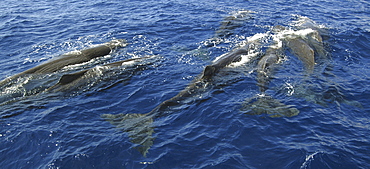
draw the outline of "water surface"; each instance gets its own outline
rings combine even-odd
[[[369,81],[370,3],[366,1],[257,1],[235,0],[223,2],[209,0],[201,1],[108,1],[20,1],[6,0],[0,2],[0,58],[0,79],[5,78],[31,68],[59,55],[116,39],[125,39],[130,43],[127,47],[116,51],[109,56],[95,60],[79,68],[85,68],[130,58],[157,55],[161,58],[158,62],[124,80],[111,79],[103,85],[67,93],[42,94],[20,97],[15,101],[1,106],[0,115],[5,118],[0,119],[0,156],[2,168],[370,168],[370,132]],[[259,94],[254,66],[247,65],[242,69],[232,69],[219,86],[200,94],[203,99],[179,107],[169,115],[154,120],[153,145],[145,157],[135,149],[136,145],[130,141],[128,133],[121,131],[99,116],[103,114],[136,113],[143,114],[150,111],[162,102],[174,96],[188,85],[215,58],[235,48],[247,38],[256,34],[269,32],[276,25],[289,26],[296,15],[308,17],[328,29],[329,35],[325,40],[325,47],[331,55],[323,64],[318,64],[313,75],[307,80],[300,61],[288,51],[286,59],[270,84],[267,93],[285,103],[296,107],[300,112],[297,116],[273,118],[265,115],[246,115],[240,109],[244,101]],[[250,18],[243,20],[215,45],[209,45],[210,39],[214,38],[225,18],[235,15],[238,11],[253,11]],[[19,87],[13,90],[23,90]]]

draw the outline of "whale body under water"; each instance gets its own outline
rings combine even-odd
[[[69,74],[65,74],[61,76],[58,82],[54,85],[45,90],[45,92],[64,92],[77,91],[82,89],[87,86],[91,87],[95,84],[100,83],[104,83],[104,81],[108,81],[113,78],[119,81],[123,81],[128,79],[133,75],[131,74],[137,73],[142,70],[147,69],[148,65],[149,65],[156,61],[158,57],[154,55],[155,56],[150,56],[134,58],[119,61],[102,65],[99,65],[95,67],[88,69]]]

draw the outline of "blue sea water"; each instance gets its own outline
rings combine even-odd
[[[86,48],[115,39],[126,39],[130,45],[114,52],[110,56],[95,60],[84,68],[130,58],[157,55],[161,58],[158,62],[124,80],[115,79],[101,82],[109,84],[66,93],[44,93],[24,97],[0,106],[0,167],[4,168],[305,168],[370,168],[370,108],[368,99],[370,95],[370,2],[363,0],[321,0],[299,1],[230,0],[223,2],[212,0],[195,1],[191,0],[130,1],[120,0],[105,1],[99,0],[78,1],[74,0],[57,1],[3,0],[0,4],[0,80],[16,74],[67,52]],[[176,108],[172,113],[154,120],[154,141],[145,157],[137,150],[128,133],[122,131],[101,118],[102,114],[136,113],[145,114],[164,101],[176,95],[201,73],[204,67],[217,57],[232,50],[247,37],[270,31],[274,25],[289,26],[296,15],[308,17],[328,29],[328,35],[325,39],[325,47],[331,56],[322,65],[318,64],[307,84],[301,83],[306,75],[299,60],[288,52],[287,58],[276,73],[267,92],[271,96],[300,110],[298,116],[277,118],[261,115],[246,115],[240,108],[244,101],[259,94],[255,69],[233,71],[225,76],[225,81],[210,90],[200,94],[202,98]],[[252,11],[249,18],[243,21],[216,45],[205,45],[214,37],[224,19],[238,11]],[[2,90],[2,95],[12,91]],[[15,90],[27,90],[20,87]]]

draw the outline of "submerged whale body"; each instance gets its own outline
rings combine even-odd
[[[65,74],[61,77],[57,83],[46,90],[46,92],[62,92],[71,91],[79,89],[86,87],[90,87],[98,83],[103,83],[100,81],[108,80],[111,78],[119,79],[119,81],[123,81],[128,79],[135,73],[144,69],[155,61],[155,56],[149,56],[147,57],[133,58],[119,61],[103,65],[96,66],[96,67],[69,74]]]
[[[211,64],[205,67],[202,73],[188,85],[185,89],[180,92],[175,96],[163,102],[156,107],[148,113],[144,114],[104,114],[100,116],[112,124],[124,131],[128,132],[132,142],[139,145],[137,148],[141,154],[145,157],[153,143],[154,138],[151,136],[154,131],[152,124],[153,120],[160,117],[165,116],[171,107],[178,105],[183,103],[183,101],[205,91],[209,89],[210,83],[212,83],[213,78],[221,69],[230,64],[234,62],[239,61],[242,55],[248,55],[248,49],[241,48],[221,56],[218,60]]]

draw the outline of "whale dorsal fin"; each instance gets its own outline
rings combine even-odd
[[[84,71],[77,72],[72,74],[66,74],[61,77],[58,83],[64,85],[69,83],[79,78],[85,74],[88,70],[84,70]]]

